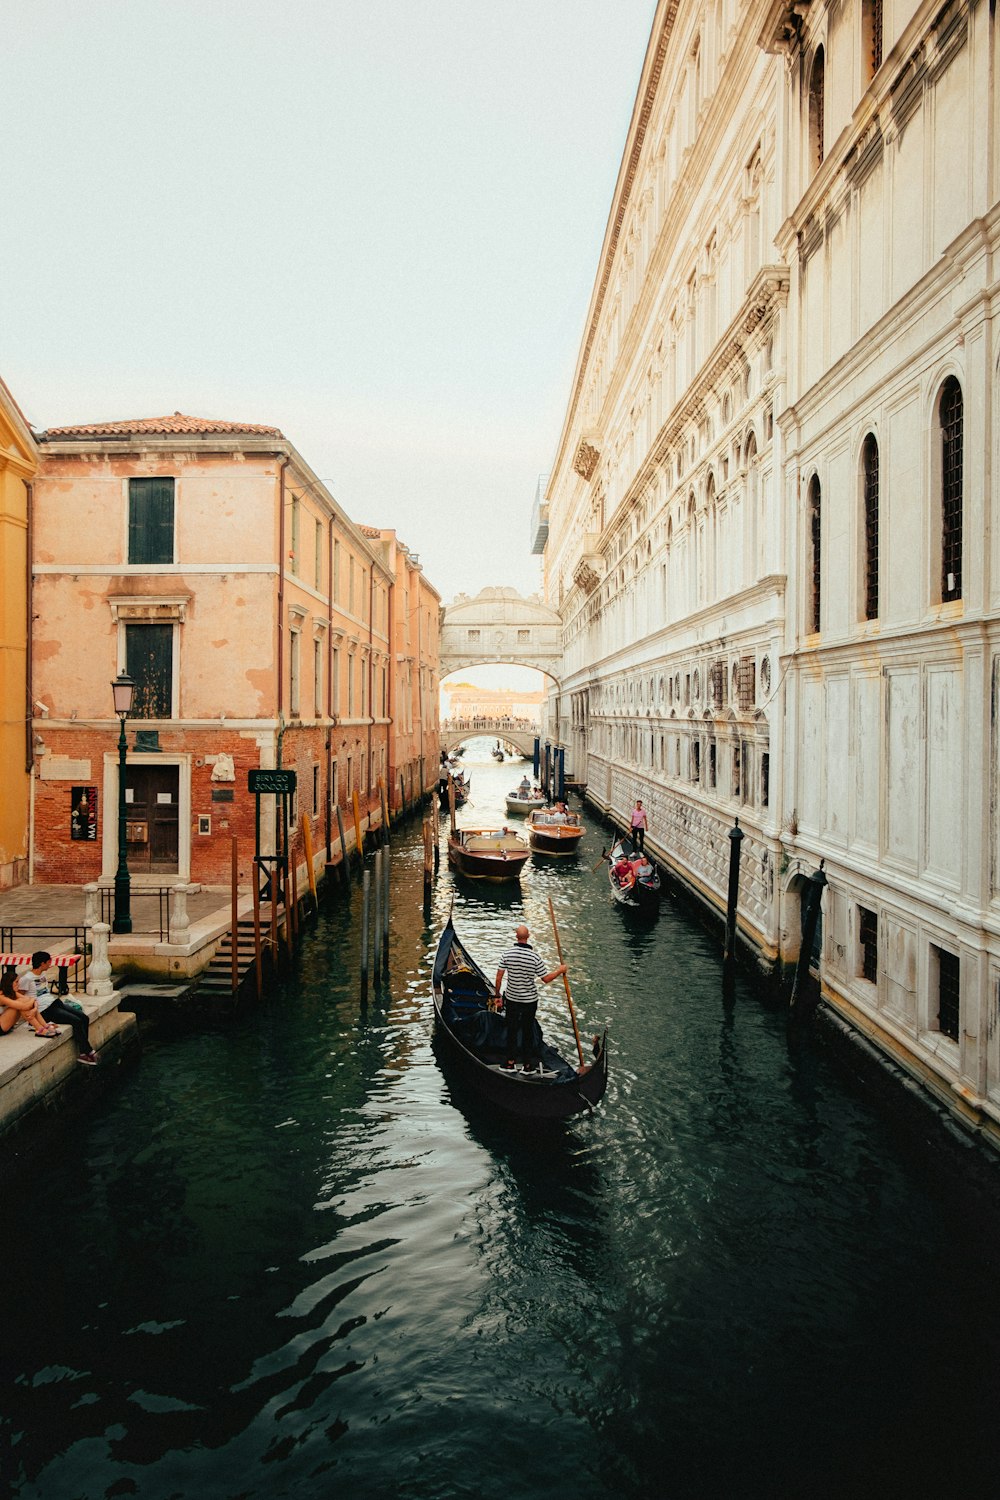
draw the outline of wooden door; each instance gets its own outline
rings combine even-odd
[[[178,873],[178,829],[179,767],[170,765],[144,766],[128,765],[126,771],[128,862],[130,873]]]

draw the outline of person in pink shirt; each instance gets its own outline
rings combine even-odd
[[[631,814],[631,827],[633,843],[637,849],[644,851],[644,843],[645,835],[648,825],[648,816],[641,799],[637,799]]]

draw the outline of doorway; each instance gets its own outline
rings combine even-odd
[[[126,802],[127,856],[130,873],[179,873],[179,767],[175,765],[144,765],[128,764],[126,771]]]

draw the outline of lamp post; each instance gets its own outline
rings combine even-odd
[[[132,709],[135,683],[127,674],[121,673],[112,684],[114,710],[120,721],[118,800],[118,866],[115,879],[115,897],[112,929],[115,934],[132,933],[130,905],[130,877],[127,864],[127,839],[126,766],[127,744],[125,730],[125,722]]]

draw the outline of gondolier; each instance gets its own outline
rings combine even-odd
[[[648,827],[648,816],[641,799],[637,799],[631,814],[631,830],[633,842],[638,850],[644,850],[645,833]]]
[[[548,973],[542,959],[529,944],[529,929],[521,924],[515,931],[515,944],[504,952],[499,961],[495,985],[496,998],[500,998],[502,978],[506,972],[505,1008],[507,1021],[507,1070],[515,1070],[519,1051],[523,1060],[523,1072],[534,1072],[540,1065],[536,1058],[533,1038],[538,999],[536,979],[548,984],[566,972],[566,964],[561,964]]]

